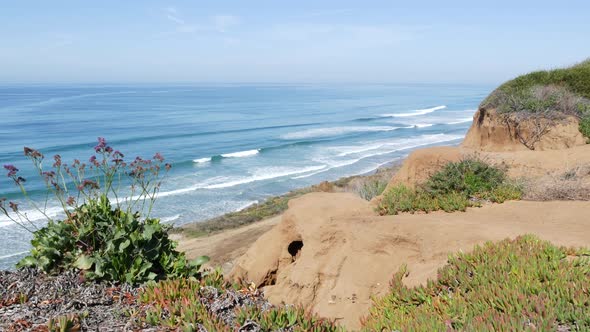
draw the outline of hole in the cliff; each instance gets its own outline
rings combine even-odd
[[[292,258],[292,261],[295,261],[298,257],[303,246],[303,242],[301,240],[297,240],[290,243],[287,249]]]

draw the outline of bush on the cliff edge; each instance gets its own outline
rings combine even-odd
[[[489,109],[496,108],[502,115],[517,114],[537,118],[541,117],[553,121],[558,121],[569,115],[577,117],[580,121],[580,132],[586,137],[590,139],[589,119],[590,115],[590,59],[568,68],[534,72],[520,76],[503,84],[495,90],[481,103],[480,107]]]
[[[404,267],[394,276],[389,294],[382,298],[375,299],[369,314],[362,323],[365,331],[556,331],[585,331],[590,330],[590,251],[559,248],[531,236],[523,236],[513,240],[507,240],[497,243],[488,243],[467,254],[457,254],[450,258],[447,265],[439,270],[437,281],[429,280],[427,285],[409,289],[402,281],[407,272]]]
[[[567,91],[577,96],[590,100],[590,59],[570,67],[545,71],[539,71],[533,72],[523,75],[504,83],[493,92],[482,102],[481,107],[492,108],[497,107],[500,100],[496,99],[500,93],[517,96],[523,93],[528,93],[536,87],[542,87],[551,86],[564,88],[559,92]]]
[[[522,191],[519,186],[510,182],[503,169],[489,164],[482,160],[475,158],[467,158],[458,162],[451,162],[445,165],[442,169],[431,176],[425,183],[420,185],[415,189],[411,189],[403,185],[398,185],[391,188],[384,194],[377,209],[381,215],[393,215],[403,212],[430,212],[440,210],[447,212],[460,211],[465,211],[467,207],[480,206],[482,201],[490,201],[496,203],[502,203],[507,200],[521,199]]]
[[[25,187],[26,180],[18,174],[19,170],[14,165],[5,165],[8,175],[21,191],[27,201],[27,205],[47,217],[47,226],[39,228],[19,208],[19,204],[12,202],[5,206],[5,199],[0,199],[0,210],[12,220],[33,234],[31,254],[20,261],[16,267],[34,267],[48,273],[57,273],[64,270],[79,269],[86,279],[92,279],[136,283],[169,277],[199,276],[200,266],[209,259],[203,256],[192,262],[187,261],[185,255],[175,250],[176,243],[168,238],[168,227],[156,219],[149,217],[161,183],[162,174],[171,168],[160,154],[156,154],[152,160],[138,157],[129,163],[125,162],[124,155],[108,146],[104,139],[100,138],[94,154],[89,160],[89,166],[77,159],[70,165],[63,163],[60,156],[56,154],[51,170],[44,170],[42,152],[29,148],[24,148],[25,156],[30,159],[48,191],[48,198],[52,192],[56,202],[63,208],[64,220],[53,220],[46,212],[47,202],[41,205],[30,198]],[[125,186],[130,186],[128,191],[120,190]],[[114,197],[113,204],[108,197]]]

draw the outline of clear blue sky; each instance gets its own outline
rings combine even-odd
[[[335,0],[262,1],[258,0],[162,1],[112,0],[89,1],[77,0],[13,0],[0,3],[0,82],[354,82],[436,82],[497,83],[521,73],[540,68],[568,65],[590,57],[590,0],[437,1]]]

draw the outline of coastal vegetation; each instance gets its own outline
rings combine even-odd
[[[175,250],[176,243],[168,238],[167,227],[158,220],[149,217],[163,178],[171,166],[157,153],[152,160],[138,157],[127,163],[123,154],[109,146],[104,138],[100,138],[87,164],[76,159],[70,164],[66,164],[59,155],[54,156],[51,169],[44,168],[44,155],[39,151],[25,146],[24,154],[32,163],[36,172],[47,190],[47,199],[52,195],[62,208],[64,220],[55,220],[47,215],[45,205],[41,206],[29,199],[26,203],[47,217],[47,225],[39,228],[19,208],[20,204],[12,201],[5,207],[4,200],[0,201],[0,210],[15,223],[32,233],[31,252],[16,265],[20,268],[25,267],[37,268],[48,273],[58,273],[65,270],[79,269],[84,279],[138,283],[170,277],[182,277],[199,276],[199,267],[209,259],[203,256],[189,263],[184,254]],[[29,198],[25,185],[28,181],[19,174],[19,169],[12,165],[5,165],[7,175],[21,191],[25,200]],[[128,191],[121,190],[126,185],[130,187]],[[111,202],[109,196],[114,198],[115,202]]]
[[[424,286],[409,288],[401,282],[408,272],[404,267],[395,275],[390,285],[389,294],[382,298],[376,299],[363,324],[366,331],[530,331],[581,331],[590,329],[590,252],[586,249],[560,248],[532,236],[523,236],[513,240],[507,240],[497,243],[488,243],[470,253],[459,253],[449,258],[448,264],[439,270],[437,280],[431,280]]]
[[[315,331],[334,331],[341,330],[333,322],[319,318],[300,307],[284,306],[273,307],[254,286],[226,282],[219,270],[200,270],[209,259],[204,255],[190,262],[183,253],[175,250],[177,243],[168,237],[169,227],[150,217],[163,177],[171,167],[159,153],[151,159],[136,158],[127,164],[123,154],[109,146],[104,138],[99,138],[88,164],[75,159],[71,164],[64,163],[59,155],[54,156],[51,169],[44,169],[45,156],[39,151],[31,148],[24,148],[25,157],[29,158],[48,192],[63,208],[63,220],[50,218],[43,205],[38,205],[30,199],[25,184],[30,184],[14,165],[5,165],[7,175],[20,190],[28,205],[47,217],[47,224],[40,228],[20,209],[21,203],[0,199],[0,210],[15,223],[32,233],[31,252],[17,264],[17,272],[0,272],[0,314],[9,321],[0,321],[0,327],[16,331],[34,327],[54,331],[72,331],[88,329],[92,326],[126,327],[134,329],[153,328],[168,330],[199,331],[229,331],[241,328],[250,330]],[[259,210],[258,218],[287,207],[288,196],[263,206],[272,208]],[[5,310],[15,305],[21,309],[15,311]]]
[[[208,331],[229,331],[238,330],[271,331],[342,331],[334,322],[312,315],[302,307],[288,306],[274,307],[264,300],[261,293],[254,287],[227,284],[219,273],[212,273],[199,281],[192,279],[181,279],[161,281],[157,283],[150,283],[140,290],[138,301],[140,305],[139,311],[132,313],[140,318],[142,326],[153,326],[166,328],[171,330],[194,331],[201,331],[203,327]],[[219,299],[225,302],[225,309],[222,303],[214,303],[211,299]]]
[[[521,187],[511,182],[507,177],[504,169],[490,164],[476,157],[470,157],[460,161],[448,163],[440,170],[434,174],[423,184],[419,185],[414,189],[401,184],[396,185],[387,190],[379,203],[378,210],[381,215],[393,215],[402,212],[430,212],[440,210],[447,212],[460,211],[465,211],[467,207],[480,206],[482,202],[487,201],[498,203],[502,203],[507,200],[521,199],[522,193]]]
[[[512,115],[511,119],[516,122],[528,119],[544,118],[554,121],[561,120],[566,115],[574,116],[579,119],[579,130],[586,138],[590,138],[590,59],[589,59],[571,67],[566,68],[534,72],[520,76],[501,85],[481,103],[480,107],[489,109],[496,108],[501,114]],[[545,126],[540,124],[541,129]]]

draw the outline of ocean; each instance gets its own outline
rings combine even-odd
[[[88,160],[98,137],[105,137],[110,145],[132,158],[136,156],[151,157],[159,151],[173,167],[162,186],[153,214],[164,222],[176,225],[203,220],[252,205],[268,197],[327,180],[333,180],[346,176],[369,173],[382,166],[404,157],[414,149],[434,145],[457,145],[465,135],[477,106],[494,87],[471,85],[395,84],[370,85],[336,84],[226,84],[203,85],[0,85],[0,164],[14,164],[26,178],[34,178],[30,162],[23,157],[23,146],[37,148],[49,158],[59,153],[65,161]],[[10,269],[29,249],[30,234],[0,214],[0,269]],[[19,201],[23,200],[17,189],[2,172],[0,176],[0,196]],[[44,191],[40,184],[27,181],[32,201],[44,202]],[[32,210],[27,215],[40,226],[44,225],[42,215]],[[60,210],[55,203],[50,201],[46,212],[53,216]]]

